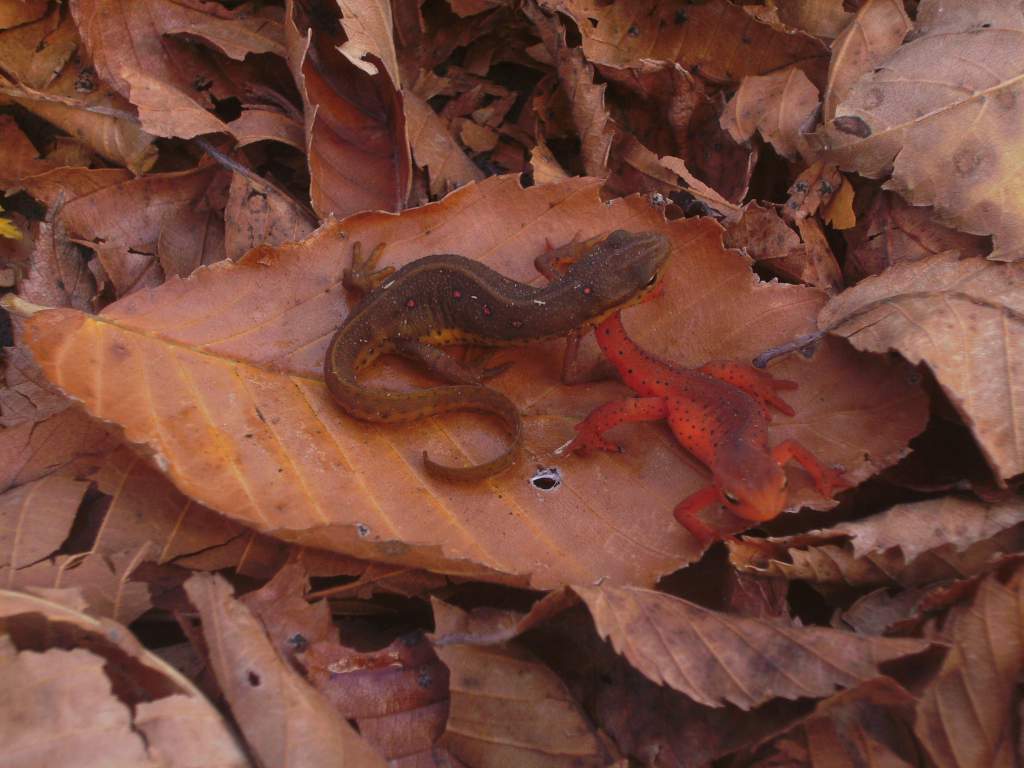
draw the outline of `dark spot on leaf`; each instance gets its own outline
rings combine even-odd
[[[261,684],[261,680],[258,674],[251,670],[249,670],[247,674],[247,678],[249,683],[252,687],[257,687]]]
[[[841,132],[863,138],[871,136],[872,132],[870,126],[861,118],[854,116],[843,116],[835,119],[833,123],[836,129]]]

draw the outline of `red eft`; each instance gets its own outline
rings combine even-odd
[[[411,421],[450,411],[473,410],[494,414],[506,423],[512,439],[506,452],[491,461],[468,467],[438,465],[423,453],[424,467],[431,475],[449,480],[477,480],[498,473],[513,464],[522,445],[522,420],[516,405],[502,393],[482,385],[482,381],[499,369],[482,370],[469,368],[437,348],[447,344],[467,344],[491,347],[520,345],[561,336],[595,325],[611,312],[641,300],[656,284],[671,250],[667,238],[654,232],[632,233],[619,230],[605,237],[572,244],[552,253],[569,252],[569,269],[541,288],[511,280],[479,262],[454,254],[426,255],[396,271],[391,268],[373,271],[384,246],[379,246],[364,260],[357,245],[353,251],[353,269],[345,271],[345,285],[366,294],[329,342],[324,365],[325,382],[336,403],[352,417],[373,422]],[[391,352],[418,360],[449,384],[410,392],[360,386],[356,374],[380,356]]]
[[[619,451],[619,447],[605,439],[602,434],[619,423],[665,419],[681,445],[710,469],[713,483],[681,501],[674,511],[675,518],[704,545],[721,537],[697,516],[711,504],[720,503],[740,517],[752,521],[770,521],[782,512],[787,499],[787,479],[782,466],[793,458],[811,475],[820,494],[830,498],[834,491],[851,486],[837,470],[822,464],[796,440],[786,440],[773,448],[769,445],[766,424],[771,418],[768,405],[791,417],[795,413],[776,391],[795,388],[797,383],[773,378],[770,374],[736,362],[714,361],[696,370],[677,368],[647,353],[628,337],[617,311],[595,329],[598,343],[623,380],[639,397],[609,402],[595,409],[576,429],[578,434],[567,449],[584,453],[590,450]]]

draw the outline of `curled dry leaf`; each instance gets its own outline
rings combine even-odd
[[[934,763],[941,768],[967,768],[971,766],[1011,766],[1016,764],[1017,743],[1013,731],[1015,689],[1024,656],[1024,571],[1019,569],[1005,585],[992,575],[982,581],[971,604],[954,608],[946,620],[943,635],[952,645],[938,674],[924,691],[917,709],[915,732]]]
[[[819,37],[834,38],[838,36],[854,16],[845,10],[843,0],[775,0],[775,6],[781,23]]]
[[[119,443],[118,430],[89,417],[80,407],[72,406],[39,421],[29,420],[0,431],[0,491],[35,480],[80,459],[101,455]]]
[[[144,132],[135,121],[102,113],[106,110],[130,114],[130,103],[106,86],[96,82],[96,73],[80,45],[79,35],[72,18],[55,5],[50,15],[36,22],[0,32],[0,58],[4,63],[5,76],[0,76],[0,85],[10,89],[12,101],[67,132],[108,160],[140,174],[149,169],[157,159],[157,149],[153,145],[154,137]]]
[[[449,132],[442,118],[435,113],[426,102],[413,92],[406,91],[402,94],[410,147],[417,165],[427,170],[430,181],[430,191],[432,195],[439,196],[471,181],[478,181],[484,178],[484,174],[468,157]]]
[[[605,577],[648,584],[697,553],[669,512],[680,499],[704,485],[703,472],[688,468],[676,444],[658,424],[624,428],[626,455],[561,458],[553,453],[587,411],[621,391],[616,384],[569,388],[558,384],[560,343],[513,354],[514,370],[494,382],[526,411],[526,454],[514,469],[482,483],[454,485],[423,476],[421,450],[449,463],[476,461],[498,452],[506,440],[485,418],[468,414],[401,425],[371,425],[345,417],[330,401],[320,380],[325,344],[347,312],[340,280],[354,240],[368,248],[386,241],[385,263],[401,264],[430,253],[458,252],[481,259],[514,279],[541,282],[530,262],[548,246],[622,227],[665,232],[679,250],[666,275],[668,300],[630,310],[627,324],[643,347],[685,366],[716,358],[751,359],[761,350],[809,331],[822,294],[795,286],[758,284],[741,256],[721,250],[719,227],[709,220],[668,223],[640,197],[606,204],[597,199],[597,181],[583,180],[524,190],[511,178],[496,178],[458,190],[442,202],[395,216],[368,213],[322,228],[300,245],[254,250],[240,264],[217,264],[115,305],[96,318],[56,309],[29,320],[31,346],[51,380],[88,404],[95,416],[125,424],[131,441],[148,444],[180,490],[234,519],[295,541],[361,557],[456,573],[505,572],[547,587]],[[813,362],[790,358],[772,372],[801,383],[790,399],[800,418],[775,420],[771,441],[796,438],[826,462],[842,464],[854,482],[899,459],[907,442],[923,425],[925,400],[904,369],[833,344],[822,347]],[[802,472],[793,470],[791,504],[820,503]],[[549,491],[531,482],[539,466],[558,467],[562,484]],[[402,379],[393,366],[375,380],[394,384]],[[743,308],[742,314],[713,311],[724,300]],[[647,503],[637,513],[634,496],[641,487]]]
[[[600,587],[572,587],[587,604],[599,632],[642,673],[654,682],[668,685],[704,705],[713,707],[730,703],[747,710],[774,698],[820,698],[877,676],[879,663],[923,652],[930,643],[915,639],[865,637],[833,629],[794,626],[777,621],[721,614],[667,594],[638,588],[604,585]]]
[[[743,79],[738,90],[728,102],[721,117],[721,124],[736,141],[748,141],[756,130],[784,157],[794,161],[799,156],[808,156],[811,150],[802,134],[808,130],[819,101],[818,91],[803,72],[795,66],[764,76],[748,76]]]
[[[881,353],[894,348],[913,363],[925,362],[971,430],[997,478],[1009,478],[1024,472],[1024,348],[1024,265],[998,264],[979,258],[959,259],[955,253],[943,253],[912,263],[898,264],[880,275],[868,278],[829,302],[818,317],[820,327],[847,338],[859,349]]]
[[[120,765],[153,766],[159,765],[147,753],[144,739],[133,730],[129,707],[112,694],[110,681],[103,672],[104,660],[84,649],[63,650],[54,648],[41,653],[30,651],[17,652],[8,637],[0,637],[0,669],[4,682],[4,696],[0,698],[0,736],[11,765],[61,765],[94,766]]]
[[[70,528],[89,484],[56,475],[23,485],[0,495],[0,584],[8,588],[16,585],[18,570],[50,556],[59,549]]]
[[[184,584],[187,594],[199,612],[213,670],[235,718],[251,749],[262,765],[270,767],[295,765],[316,766],[353,765],[384,768],[385,762],[351,727],[320,694],[307,684],[275,650],[257,618],[232,595],[232,588],[218,575],[195,574]]]
[[[869,0],[862,5],[851,22],[832,44],[832,55],[829,66],[828,80],[823,106],[823,118],[830,121],[835,115],[838,104],[844,100],[857,80],[872,70],[898,48],[911,28],[911,23],[901,0]]]
[[[64,410],[70,406],[70,401],[48,382],[35,363],[26,347],[20,345],[4,349],[4,385],[0,387],[0,427],[7,428],[26,423],[36,423]]]
[[[744,545],[733,545],[733,563],[753,572],[766,572],[794,580],[801,579],[821,587],[844,585],[862,586],[895,585],[911,586],[949,579],[963,578],[990,570],[1000,554],[1017,551],[1024,542],[1024,502],[1015,499],[991,505],[963,498],[948,497],[898,505],[882,513],[824,530],[789,537],[768,539],[787,558],[771,560],[766,566],[757,562],[763,558],[763,547],[748,551]],[[749,554],[757,564],[752,566],[747,560]]]
[[[159,240],[175,237],[171,226],[187,227],[193,222],[182,212],[196,210],[220,171],[219,166],[209,165],[195,170],[165,174],[153,174],[103,188],[90,194],[78,196],[61,208],[56,221],[67,230],[68,238],[94,249],[119,294],[123,295],[144,286],[158,285],[163,279],[157,254]]]
[[[337,0],[342,13],[341,24],[347,38],[337,49],[354,65],[371,76],[378,73],[377,66],[366,57],[373,56],[382,62],[389,78],[396,90],[401,90],[402,84],[395,46],[392,12],[390,0]]]
[[[233,568],[238,574],[253,578],[269,578],[291,557],[298,559],[311,574],[322,577],[355,576],[364,572],[367,564],[338,554],[292,546],[259,534],[205,507],[180,493],[167,478],[152,467],[135,452],[125,446],[109,453],[93,477],[99,489],[111,497],[92,548],[93,552],[109,555],[137,547],[144,542],[152,542],[154,548],[148,554],[156,564],[170,563],[194,570],[217,570]]]
[[[284,53],[280,25],[261,15],[227,10],[221,7],[198,2],[171,2],[167,0],[116,0],[112,3],[93,0],[75,0],[70,6],[76,23],[100,76],[137,107],[143,128],[153,135],[190,138],[203,133],[229,131],[229,127],[208,110],[215,106],[214,100],[236,95],[211,52],[187,44],[175,34],[206,41],[227,56],[240,60],[248,53]]]
[[[606,766],[612,759],[590,723],[564,684],[550,668],[515,642],[490,646],[450,644],[435,648],[450,673],[451,705],[443,741],[453,754],[472,766]],[[460,609],[433,599],[436,631],[441,636],[465,624],[464,614]]]
[[[913,736],[914,697],[890,678],[879,677],[869,680],[850,690],[840,692],[818,704],[812,714],[766,748],[764,765],[870,765],[891,768],[908,768],[918,764],[919,748]]]
[[[410,187],[411,163],[401,93],[387,74],[368,75],[338,51],[342,38],[310,25],[301,16],[300,4],[287,0],[284,24],[288,64],[303,102],[312,207],[321,219],[330,216],[341,217],[363,210],[401,210]]]
[[[445,759],[458,761],[436,742],[444,731],[449,709],[449,674],[421,633],[416,632],[400,637],[379,650],[361,652],[339,644],[336,639],[311,643],[309,649],[299,656],[311,682],[331,703],[343,717],[355,721],[361,734],[390,761],[443,766]]]
[[[954,250],[962,257],[985,256],[991,249],[990,239],[951,229],[937,222],[932,208],[912,206],[893,193],[883,192],[874,197],[856,228],[846,233],[847,249],[843,272],[850,284],[870,275],[879,274],[892,265],[903,262],[916,261],[934,254]]]
[[[109,620],[96,619],[67,606],[22,593],[0,591],[0,661],[6,694],[0,697],[0,733],[8,759],[18,743],[27,759],[18,765],[155,765],[177,768],[206,765],[241,768],[250,764],[224,718],[188,679],[142,646],[124,627]]]
[[[773,273],[787,279],[810,284],[832,294],[842,286],[842,277],[839,266],[828,244],[821,226],[816,219],[805,217],[795,219],[796,232],[778,214],[776,207],[755,202],[744,205],[742,218],[729,224],[724,241],[727,246],[741,249]]]
[[[688,69],[699,68],[701,75],[714,81],[736,82],[749,75],[761,75],[794,64],[803,69],[813,82],[822,83],[828,54],[825,46],[810,35],[779,30],[756,20],[739,7],[723,0],[684,6],[650,0],[619,4],[606,4],[592,0],[544,0],[542,7],[567,14],[575,19],[583,40],[584,56],[593,63],[623,67],[633,67],[640,58],[673,61]]]
[[[224,245],[227,258],[236,260],[260,244],[272,246],[302,240],[315,228],[309,215],[292,200],[262,185],[256,186],[247,178],[235,173],[232,178],[227,206],[224,211],[225,228]]]
[[[1023,137],[1018,128],[1024,103],[1024,58],[1016,55],[1024,27],[1024,9],[995,0],[985,0],[965,6],[949,0],[922,0],[912,38],[872,71],[858,80],[821,133],[830,158],[845,168],[876,179],[892,172],[892,178],[886,185],[916,205],[934,205],[946,220],[965,232],[994,235],[994,259],[1013,260],[1024,257],[1024,179],[1017,168]]]

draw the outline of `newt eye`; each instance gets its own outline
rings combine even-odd
[[[647,283],[645,287],[649,287],[654,285],[657,281],[659,276],[656,274],[654,274]]]
[[[735,495],[728,491],[723,490],[722,493],[724,497],[727,502],[734,505],[738,505],[741,501]]]

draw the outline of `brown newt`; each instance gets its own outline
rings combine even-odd
[[[568,253],[566,271],[541,288],[509,279],[479,262],[458,255],[444,254],[425,256],[395,271],[391,267],[373,272],[384,246],[380,244],[367,259],[362,259],[358,243],[353,250],[353,269],[345,271],[345,286],[363,291],[365,296],[331,339],[325,359],[325,383],[339,406],[354,418],[377,422],[412,421],[448,411],[473,410],[494,414],[506,423],[512,439],[505,453],[490,461],[469,467],[452,467],[434,463],[424,450],[424,465],[429,474],[449,480],[476,480],[498,473],[513,464],[522,445],[522,420],[516,405],[502,393],[480,384],[495,370],[473,370],[437,348],[456,343],[491,347],[516,346],[566,335],[598,323],[611,312],[639,301],[655,286],[671,250],[667,238],[655,232],[632,233],[618,230],[605,237],[568,245],[550,254]],[[413,391],[399,391],[361,386],[356,374],[383,354],[397,354],[417,360],[450,384]]]
[[[787,479],[782,465],[795,459],[811,476],[819,492],[826,497],[850,485],[837,470],[822,464],[796,440],[786,440],[771,448],[765,423],[771,420],[769,405],[787,415],[795,415],[793,410],[776,392],[797,387],[795,382],[776,379],[767,373],[734,361],[713,361],[696,370],[683,369],[657,359],[639,347],[626,333],[617,311],[602,322],[595,331],[599,346],[618,372],[624,383],[640,396],[602,404],[576,426],[577,436],[567,449],[583,453],[592,450],[618,451],[619,447],[602,436],[604,432],[620,423],[665,419],[680,444],[710,469],[713,483],[680,502],[673,512],[677,520],[704,545],[721,537],[696,516],[712,503],[721,503],[738,516],[751,521],[768,521],[782,512],[787,498]]]

